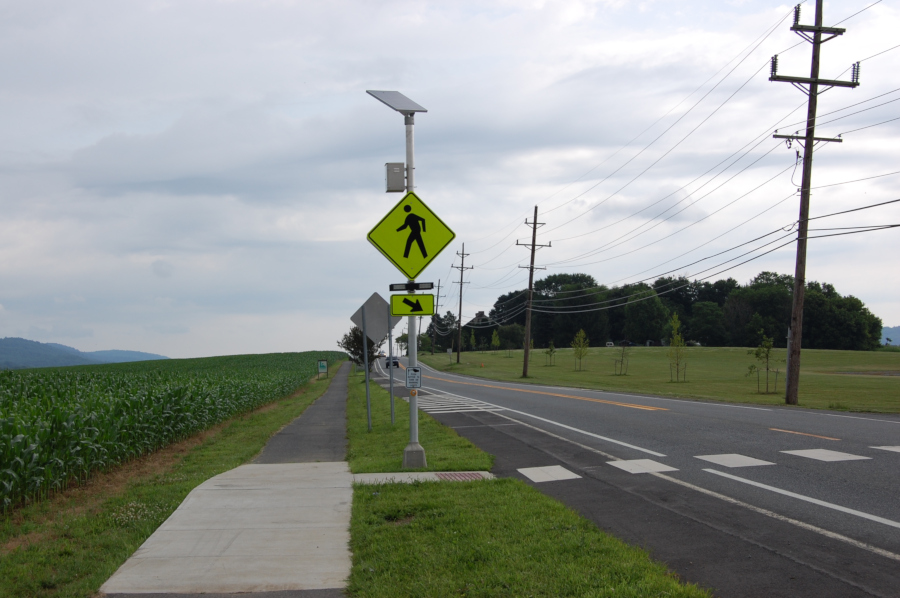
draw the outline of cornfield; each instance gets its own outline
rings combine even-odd
[[[339,352],[315,352],[236,356],[0,372],[0,510],[4,511],[26,500],[42,499],[49,493],[86,479],[91,473],[153,451],[205,429],[224,420],[290,394],[315,375],[317,360],[326,358],[330,363],[347,356]]]

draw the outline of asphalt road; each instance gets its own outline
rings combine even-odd
[[[503,383],[437,372],[424,366],[425,376],[418,406],[495,456],[494,474],[520,478],[575,509],[620,538],[643,547],[686,580],[711,589],[719,596],[900,596],[900,417],[683,400],[566,388]],[[571,479],[542,481],[569,475]],[[376,366],[384,373],[383,359]]]

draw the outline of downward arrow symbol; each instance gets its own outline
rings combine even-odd
[[[424,311],[418,299],[414,302],[408,299],[403,299],[403,303],[410,306],[412,313]]]

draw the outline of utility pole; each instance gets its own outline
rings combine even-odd
[[[458,326],[457,360],[458,365],[460,362],[460,354],[462,341],[461,330],[462,308],[463,285],[468,283],[463,282],[463,275],[465,270],[474,268],[471,266],[467,268],[464,265],[465,256],[471,255],[465,253],[463,242],[461,252],[457,252],[457,255],[461,257],[461,266],[452,266],[460,271],[459,292],[459,303]]]
[[[810,78],[777,75],[778,55],[772,57],[770,81],[789,82],[809,96],[805,135],[780,135],[776,133],[773,137],[788,140],[788,144],[796,140],[804,148],[795,272],[788,354],[788,362],[785,398],[786,404],[798,405],[798,396],[802,334],[802,324],[805,288],[806,255],[813,154],[816,142],[842,142],[841,138],[827,138],[815,137],[815,125],[818,95],[833,87],[845,87],[854,88],[859,85],[859,62],[853,65],[851,81],[819,79],[821,44],[845,33],[844,28],[823,27],[823,0],[816,0],[815,25],[799,25],[801,5],[795,7],[794,20],[791,30],[812,44]],[[820,91],[819,85],[825,87]]]
[[[537,248],[550,247],[552,244],[542,245],[536,245],[536,232],[538,227],[546,223],[537,223],[538,211],[538,206],[534,207],[534,219],[531,223],[526,219],[525,224],[532,227],[532,239],[530,245],[521,243],[517,240],[516,245],[530,247],[530,266],[518,266],[521,268],[527,268],[529,271],[529,277],[528,294],[526,308],[526,315],[524,347],[524,357],[522,378],[527,378],[529,363],[531,339],[531,327],[534,269],[547,269],[545,268],[535,268],[535,253]]]
[[[440,299],[444,296],[440,295],[440,290],[441,282],[439,278],[437,288],[437,293],[435,297],[435,316],[440,319]],[[432,330],[433,334],[432,343],[432,355],[436,354],[435,353],[436,335],[436,328],[435,319],[433,316],[432,323]]]

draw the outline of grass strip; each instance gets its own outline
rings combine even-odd
[[[348,590],[356,597],[445,596],[647,597],[651,596],[706,597],[710,595],[693,585],[683,584],[662,565],[651,560],[646,552],[617,540],[561,504],[517,480],[505,479],[479,482],[429,482],[409,484],[357,485],[354,492],[351,530],[353,566]]]
[[[666,347],[634,347],[629,350],[627,375],[615,375],[614,361],[622,356],[619,348],[593,347],[582,361],[582,370],[576,371],[572,349],[558,349],[552,366],[542,349],[533,350],[528,379],[521,378],[524,351],[463,352],[460,364],[444,355],[421,354],[418,359],[438,370],[474,376],[493,380],[687,398],[769,405],[784,405],[785,349],[776,349],[772,367],[780,370],[776,390],[774,372],[770,373],[769,394],[765,393],[766,383],[763,371],[758,392],[756,375],[747,376],[749,365],[760,365],[746,348],[720,347],[687,347],[687,382],[671,382]],[[863,412],[900,413],[900,352],[878,351],[837,351],[804,349],[802,353],[799,401],[801,407]]]
[[[348,590],[353,597],[427,596],[539,596],[708,597],[709,593],[681,582],[645,552],[608,535],[570,509],[517,480],[505,479],[475,482],[431,482],[407,484],[355,485],[351,525],[352,567]],[[371,391],[373,432],[367,432],[364,376],[350,376],[348,404],[349,459],[352,472],[401,472],[402,452],[408,441],[408,404],[400,399],[395,403],[396,424],[391,428],[388,393],[372,382]],[[489,470],[493,458],[426,414],[420,412],[420,439],[432,470]]]
[[[348,407],[348,436],[349,440],[348,459],[350,468],[353,473],[401,472],[403,452],[409,441],[409,404],[402,399],[395,398],[395,425],[390,424],[390,394],[374,382],[369,383],[372,411],[372,433],[367,430],[365,381],[364,374],[360,372],[351,375],[349,379]],[[419,442],[425,448],[428,467],[417,471],[487,471],[492,467],[493,457],[479,450],[468,440],[458,435],[455,431],[440,424],[430,416],[419,411]]]
[[[95,476],[82,486],[62,492],[44,501],[11,511],[0,520],[0,598],[90,597],[172,513],[192,489],[210,478],[247,462],[256,456],[272,435],[300,414],[328,388],[331,378],[311,381],[293,394],[142,458],[134,460]]]

